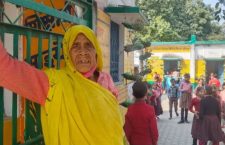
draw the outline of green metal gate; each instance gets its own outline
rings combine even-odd
[[[25,61],[33,65],[39,69],[42,69],[45,65],[48,67],[53,67],[60,68],[60,63],[63,58],[62,53],[62,49],[61,44],[63,36],[62,34],[56,33],[51,32],[52,28],[57,24],[62,27],[66,31],[67,27],[64,27],[63,22],[67,22],[72,24],[81,24],[86,25],[92,28],[92,16],[93,4],[92,0],[65,0],[65,5],[62,10],[57,10],[54,6],[52,0],[48,0],[52,3],[51,7],[44,5],[43,3],[37,2],[34,0],[6,0],[4,1],[24,9],[22,10],[28,9],[34,11],[35,13],[34,17],[36,18],[39,28],[29,28],[33,25],[22,26],[16,25],[19,19],[22,18],[24,11],[21,11],[21,13],[15,20],[11,20],[4,11],[4,3],[0,4],[0,10],[1,16],[5,17],[8,21],[8,23],[0,22],[0,35],[3,43],[6,34],[12,35],[13,39],[13,57],[18,58],[18,46],[20,41],[22,40],[26,47],[22,48],[26,50],[26,54]],[[26,99],[25,114],[25,124],[24,139],[24,143],[18,142],[17,137],[17,112],[18,108],[17,103],[17,94],[13,93],[12,108],[12,145],[16,145],[23,144],[25,145],[44,144],[41,127],[40,116],[40,106],[27,100]],[[3,138],[4,118],[4,89],[0,87],[0,145],[3,145],[4,137]],[[74,15],[69,14],[66,10],[69,6],[74,6],[74,5],[78,6],[82,8],[84,13],[81,18]],[[52,18],[52,22],[50,25],[46,26],[42,18],[39,14],[46,14],[46,16],[50,16]],[[37,49],[37,54],[31,54],[32,44],[32,40],[33,38],[37,39],[38,43]],[[48,49],[46,50],[43,49],[43,41],[48,41]],[[32,59],[37,60],[32,62]]]

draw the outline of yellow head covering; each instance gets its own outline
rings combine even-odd
[[[50,87],[45,105],[41,108],[41,117],[43,133],[46,145],[123,145],[123,125],[118,103],[112,93],[93,81],[89,80],[84,77],[74,69],[69,53],[69,50],[78,33],[82,33],[91,41],[96,49],[97,55],[97,69],[102,70],[102,56],[101,51],[93,32],[88,28],[84,26],[74,26],[65,33],[63,42],[64,56],[66,60],[66,68],[60,70],[50,69],[46,71],[49,81]]]
[[[83,34],[91,41],[93,45],[96,50],[97,56],[97,70],[100,71],[101,71],[103,66],[102,55],[102,51],[100,47],[96,37],[93,31],[89,28],[85,26],[81,25],[77,25],[68,29],[64,36],[63,43],[63,48],[64,56],[66,63],[71,70],[75,70],[75,68],[74,68],[71,60],[70,57],[69,51],[72,46],[74,41],[78,34],[82,33]]]

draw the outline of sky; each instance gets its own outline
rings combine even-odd
[[[207,4],[211,4],[213,7],[216,3],[217,1],[218,3],[218,0],[205,0],[203,1]]]

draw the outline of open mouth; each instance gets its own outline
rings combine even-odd
[[[79,57],[76,62],[77,65],[85,65],[86,66],[91,64],[90,59],[84,58],[79,59]]]

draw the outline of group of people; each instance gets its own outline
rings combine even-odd
[[[189,109],[194,115],[192,126],[192,130],[191,132],[193,139],[193,145],[197,145],[197,140],[199,140],[199,144],[201,145],[205,145],[208,141],[210,141],[215,145],[219,145],[219,142],[224,142],[225,144],[225,135],[222,129],[224,125],[224,122],[223,124],[225,118],[224,114],[225,110],[225,83],[223,83],[222,88],[219,81],[216,77],[216,75],[212,73],[210,76],[210,79],[208,84],[205,83],[204,79],[200,79],[198,80],[198,84],[194,91],[193,96],[194,96],[191,101],[189,108]]]
[[[199,140],[199,145],[206,145],[209,140],[215,145],[219,145],[219,142],[225,142],[225,135],[222,129],[225,124],[225,82],[222,86],[222,90],[220,90],[220,83],[216,78],[215,74],[211,74],[211,78],[208,84],[205,83],[204,79],[199,79],[197,85],[194,90],[190,81],[190,76],[187,72],[183,77],[179,84],[176,79],[172,78],[170,80],[172,85],[167,89],[166,93],[169,99],[169,119],[172,119],[172,109],[174,105],[175,115],[179,117],[178,108],[178,102],[179,100],[180,114],[180,120],[177,124],[189,123],[188,118],[188,111],[192,112],[194,116],[192,123],[192,127],[191,134],[193,138],[193,145],[197,145],[197,141]],[[148,144],[157,144],[158,132],[156,123],[156,119],[162,112],[161,100],[161,96],[163,92],[161,81],[159,75],[155,75],[155,81],[153,85],[151,85],[146,82],[136,82],[133,86],[133,94],[136,99],[135,100],[134,104],[129,107],[126,116],[125,126],[124,127],[127,138],[131,145]]]
[[[191,133],[193,137],[193,145],[197,145],[197,140],[199,140],[199,145],[205,145],[208,141],[212,141],[214,145],[218,145],[220,141],[225,142],[225,136],[222,130],[223,125],[221,122],[225,116],[225,82],[222,86],[222,91],[220,88],[220,83],[215,74],[211,73],[209,82],[206,84],[204,79],[200,78],[197,85],[195,89],[192,89],[192,86],[190,82],[190,74],[184,74],[183,80],[179,84],[172,78],[170,79],[171,83],[171,86],[167,88],[167,95],[169,99],[169,111],[170,115],[169,119],[172,119],[172,107],[174,103],[174,109],[177,116],[179,115],[177,112],[178,100],[179,98],[179,105],[181,109],[181,120],[177,123],[189,123],[188,118],[188,111],[194,113],[194,116],[192,124],[192,129]]]

